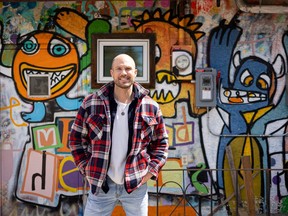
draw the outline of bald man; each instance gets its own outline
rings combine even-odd
[[[90,188],[84,214],[86,216],[100,216],[111,215],[116,204],[120,202],[127,216],[148,216],[148,199],[147,182],[149,179],[156,180],[161,169],[166,162],[168,155],[168,138],[162,113],[158,105],[149,95],[149,91],[135,81],[137,75],[137,71],[134,59],[130,56],[126,54],[120,54],[113,59],[110,71],[113,81],[102,86],[98,91],[87,96],[84,100],[80,108],[73,124],[69,138],[69,146],[76,165],[81,173],[89,182]]]

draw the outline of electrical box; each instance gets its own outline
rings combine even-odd
[[[216,106],[216,81],[217,73],[215,69],[211,68],[205,68],[201,69],[196,69],[196,106],[199,107],[212,107]]]

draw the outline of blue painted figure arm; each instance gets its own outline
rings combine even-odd
[[[41,122],[45,117],[46,112],[44,103],[42,102],[35,102],[33,105],[33,111],[29,113],[27,112],[21,112],[21,115],[24,121],[29,122]]]
[[[235,16],[228,25],[224,23],[227,20],[222,20],[219,25],[219,26],[213,29],[210,34],[208,42],[208,67],[212,67],[221,72],[222,84],[226,87],[229,83],[229,72],[234,49],[242,33],[242,29],[237,26],[237,21]]]
[[[56,101],[57,103],[62,109],[67,111],[78,110],[84,98],[84,97],[73,98],[69,98],[64,94],[56,98]]]

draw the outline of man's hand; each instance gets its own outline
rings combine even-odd
[[[142,180],[142,184],[145,184],[153,175],[153,173],[152,175],[149,171],[143,178]]]

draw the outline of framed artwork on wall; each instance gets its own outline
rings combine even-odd
[[[106,83],[112,81],[112,78],[110,74],[110,70],[112,61],[117,54],[125,53],[131,56],[135,61],[138,72],[137,74],[136,81],[140,83],[146,88],[155,88],[155,45],[156,35],[152,33],[113,33],[109,34],[105,33],[98,34],[92,34],[92,41],[91,84],[91,88],[99,88]]]

